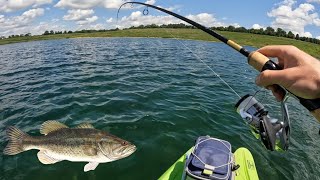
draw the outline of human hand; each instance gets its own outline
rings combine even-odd
[[[293,46],[285,45],[275,45],[271,46],[265,46],[257,51],[261,53],[268,57],[274,57],[278,58],[278,65],[284,69],[282,70],[266,70],[262,72],[257,76],[256,80],[256,84],[260,86],[265,87],[272,91],[277,100],[280,101],[284,98],[284,94],[277,90],[276,86],[273,84],[277,84],[285,88],[294,94],[300,97],[307,99],[313,99],[320,98],[320,61],[308,54]]]

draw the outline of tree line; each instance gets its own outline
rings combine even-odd
[[[252,29],[247,29],[244,27],[235,27],[231,25],[227,27],[219,26],[221,27],[212,27],[209,29],[220,31],[238,32],[243,33],[249,33],[256,34],[273,36],[282,37],[304,41],[313,43],[318,44],[320,44],[320,40],[315,38],[304,37],[300,37],[299,34],[295,34],[291,31],[287,32],[281,28],[279,28],[275,29],[271,27],[256,29],[250,28]],[[188,25],[181,23],[179,24],[157,25],[155,24],[148,25],[144,25],[136,26],[138,27],[133,26],[127,29],[135,29],[154,28],[196,28],[193,26]]]
[[[31,36],[31,33],[27,33],[25,34],[11,35],[8,36],[8,38],[19,37],[27,37]],[[0,38],[3,39],[5,39],[5,36],[1,36]]]
[[[291,31],[287,32],[284,30],[280,28],[275,29],[271,27],[256,29],[250,28],[252,29],[248,29],[244,27],[235,27],[231,25],[227,27],[219,26],[221,27],[211,27],[210,29],[214,30],[223,31],[237,32],[244,33],[251,33],[256,34],[273,36],[282,37],[304,41],[313,43],[318,44],[320,44],[320,40],[315,38],[304,37],[300,37],[299,34],[295,34]],[[181,23],[179,24],[170,24],[164,25],[166,24],[160,25],[153,24],[147,25],[132,26],[124,29],[135,29],[156,28],[184,28],[195,29],[195,27],[193,26]],[[99,32],[116,31],[120,29],[117,28],[113,29],[90,30],[64,31],[60,31],[46,30],[42,35],[64,34],[79,33],[90,33]],[[28,34],[12,35],[8,36],[8,38],[19,37],[24,37],[31,36],[31,33],[26,33]],[[1,39],[2,39],[6,38],[2,36]]]
[[[108,29],[94,30],[86,30],[86,29],[74,31],[57,31],[49,30],[51,31],[46,30],[42,35],[47,35],[60,34],[64,34],[79,33],[89,33],[100,32],[115,31],[120,29],[117,28],[115,29],[110,29],[106,30]]]

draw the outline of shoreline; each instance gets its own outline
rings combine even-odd
[[[48,40],[70,39],[83,38],[158,38],[167,39],[188,40],[206,42],[216,42],[223,43],[198,29],[177,29],[151,28],[149,29],[131,29],[112,31],[101,32],[81,33],[58,34],[48,35],[38,35],[26,37],[17,37],[4,39],[0,39],[0,46],[2,45],[25,42]],[[293,45],[317,58],[320,58],[320,45],[308,42],[292,39],[281,37],[263,35],[247,33],[234,32],[222,31],[217,31],[222,35],[236,42],[242,46],[249,46],[253,47],[258,48],[268,45],[276,44],[281,45]]]

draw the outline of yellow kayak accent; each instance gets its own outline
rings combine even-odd
[[[160,180],[180,180],[182,179],[182,175],[184,171],[184,168],[186,160],[187,154],[190,154],[192,152],[193,148],[194,147],[192,147],[173,164],[159,179]]]
[[[259,179],[256,168],[255,163],[253,157],[251,153],[248,149],[241,147],[242,148],[238,148],[234,153],[235,159],[236,164],[240,165],[239,169],[238,169],[234,172],[236,173],[235,180],[257,180]]]
[[[235,174],[234,180],[259,180],[259,179],[253,157],[251,153],[247,148],[241,147],[236,150],[234,154],[235,158],[235,164],[241,165],[240,166],[233,174]],[[160,180],[181,180],[183,175],[186,158],[187,154],[190,154],[193,149],[193,147],[192,147],[173,164],[159,179]]]

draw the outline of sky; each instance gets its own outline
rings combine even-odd
[[[182,21],[163,13],[149,8],[149,15],[143,15],[144,7],[138,5],[130,6],[125,6],[120,12],[118,21],[117,18],[117,10],[122,3],[126,2],[126,0],[0,0],[0,36],[6,36],[14,34],[23,34],[30,33],[34,35],[43,34],[45,30],[64,31],[72,31],[86,29],[103,29],[124,28],[144,24],[158,24],[181,23]],[[217,26],[227,26],[232,25],[237,27],[242,26],[246,28],[265,28],[269,26],[275,28],[281,28],[287,31],[291,31],[295,34],[302,36],[311,37],[320,39],[320,0],[246,0],[242,1],[232,0],[227,1],[225,0],[143,0],[143,2],[162,7],[182,15],[208,27]]]

